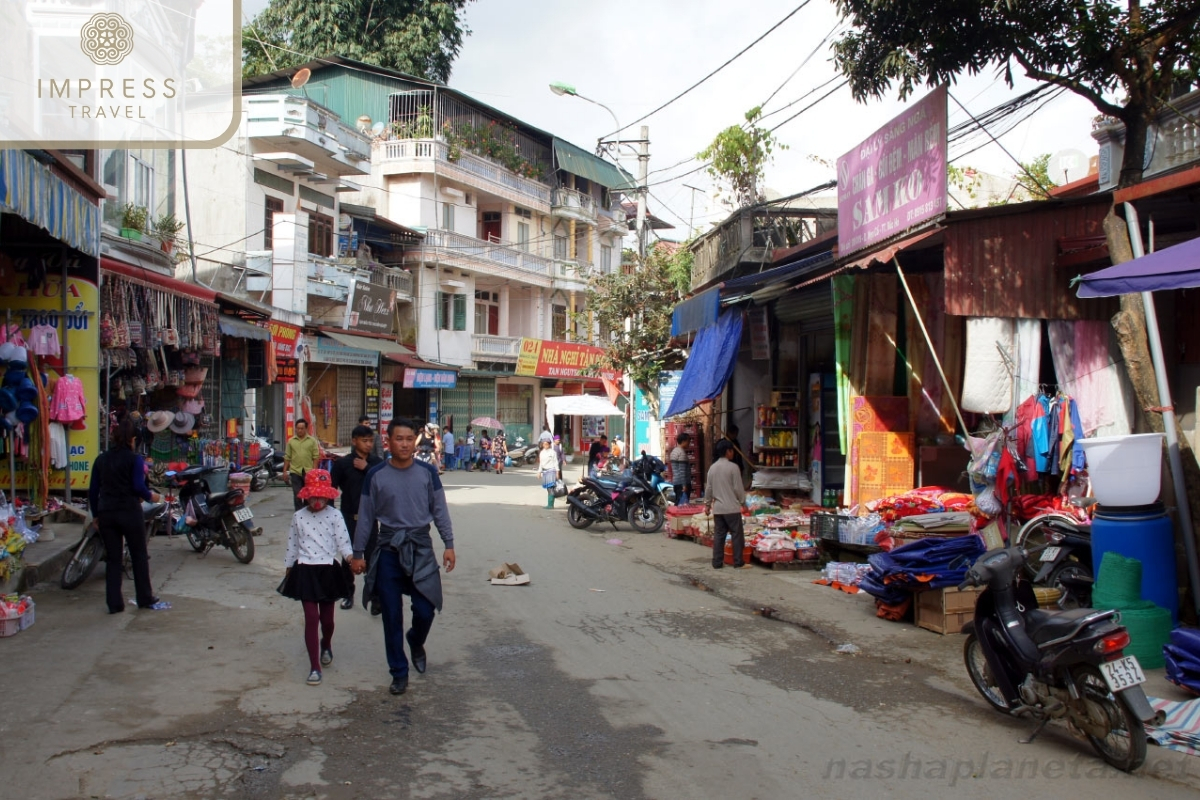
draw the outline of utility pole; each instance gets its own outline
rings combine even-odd
[[[683,184],[684,187],[690,189],[692,193],[691,196],[690,212],[689,217],[689,239],[694,237],[695,230],[694,227],[694,209],[695,193],[699,191],[702,192],[705,190],[687,184]]]
[[[638,244],[639,266],[644,263],[646,252],[646,218],[648,187],[649,141],[648,126],[641,126],[639,133],[639,151],[638,155],[639,169],[638,203],[637,210],[636,231]]]

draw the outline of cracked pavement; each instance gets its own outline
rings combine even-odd
[[[459,472],[445,476],[458,543],[458,569],[444,579],[446,601],[428,642],[429,668],[402,697],[390,697],[379,622],[360,609],[337,611],[333,661],[320,687],[308,687],[300,608],[277,594],[291,501],[285,488],[253,494],[250,502],[263,529],[253,564],[241,566],[223,549],[200,559],[182,538],[157,537],[150,545],[154,586],[173,610],[105,615],[101,570],[73,593],[45,583],[36,587],[37,625],[0,645],[9,684],[0,725],[0,768],[6,795],[34,800],[69,798],[486,798],[866,797],[926,798],[950,793],[1026,799],[1031,791],[1125,792],[1157,797],[1191,797],[1200,782],[1200,759],[1151,747],[1147,766],[1134,777],[1112,771],[1063,728],[1053,726],[1032,745],[1017,744],[1030,725],[992,713],[969,685],[958,654],[962,640],[874,619],[863,599],[813,587],[809,572],[711,571],[705,548],[605,525],[578,532],[566,524],[563,507],[547,511],[534,473],[517,469],[502,476]],[[492,587],[486,571],[503,562],[519,562],[533,577],[528,587]],[[833,648],[848,640],[862,647],[858,656],[838,655]]]

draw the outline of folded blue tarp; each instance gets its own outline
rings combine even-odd
[[[888,602],[895,602],[896,592],[950,587],[960,585],[972,563],[987,550],[982,539],[977,534],[951,538],[925,538],[888,552],[873,554],[867,559],[873,568],[860,585],[871,594]],[[877,587],[887,592],[875,591]]]
[[[1166,677],[1170,682],[1200,694],[1200,630],[1184,628],[1178,628],[1171,632],[1170,641],[1163,649],[1166,665]]]

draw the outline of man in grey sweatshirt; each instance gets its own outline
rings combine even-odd
[[[733,457],[736,451],[732,442],[723,438],[714,445],[714,462],[708,472],[705,488],[705,510],[714,516],[714,529],[712,563],[714,569],[722,569],[724,562],[724,546],[727,533],[731,541],[733,565],[736,569],[752,566],[743,562],[744,548],[744,530],[741,512],[745,499],[745,490],[740,469],[734,462]]]
[[[399,418],[388,423],[390,459],[370,469],[364,480],[353,545],[354,555],[351,564],[356,574],[367,572],[364,590],[364,606],[369,598],[377,598],[381,608],[387,658],[392,679],[389,689],[392,694],[404,694],[408,685],[409,662],[403,651],[406,639],[415,669],[422,674],[426,669],[425,643],[436,613],[443,606],[440,573],[430,533],[431,523],[436,526],[444,545],[443,564],[448,573],[456,564],[452,526],[444,492],[436,466],[415,460],[416,424]],[[379,522],[378,546],[368,569],[363,557],[372,529]],[[411,597],[412,628],[404,636],[403,595]]]

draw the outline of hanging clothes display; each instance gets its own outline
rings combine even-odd
[[[1042,346],[1042,321],[1035,319],[1016,319],[1017,376],[1016,399],[1018,404],[1037,393],[1040,381]]]
[[[1052,354],[1061,389],[1077,399],[1083,431],[1089,436],[1127,435],[1132,431],[1134,416],[1134,394],[1121,365],[1121,358],[1108,324],[1102,321],[1052,321],[1049,325]]]
[[[1016,327],[1013,319],[997,318],[967,318],[966,323],[966,353],[961,404],[962,410],[980,413],[1005,413],[1013,407],[1013,389],[1014,339]],[[1009,356],[1008,363],[1001,354],[1001,350]]]
[[[74,423],[84,420],[87,415],[86,402],[81,381],[76,377],[68,374],[61,377],[56,383],[50,406],[51,419],[57,422]]]
[[[34,325],[31,330],[28,344],[33,353],[40,356],[51,356],[56,358],[61,356],[61,347],[57,328],[49,325]]]

